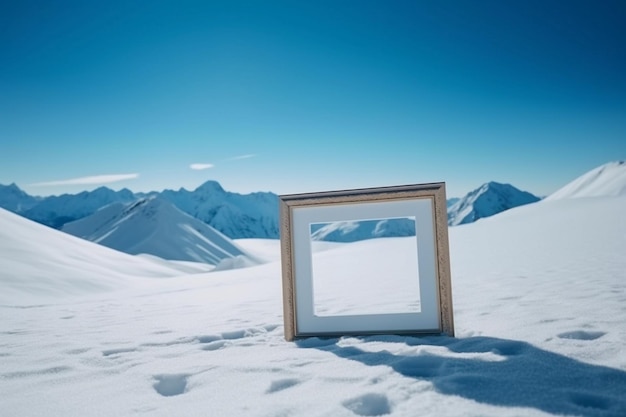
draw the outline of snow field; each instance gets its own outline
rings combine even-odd
[[[35,267],[47,259],[42,269],[65,271],[68,286],[85,281],[105,282],[107,288],[78,288],[83,296],[66,297],[60,291],[31,296],[31,288],[18,285],[13,278],[24,272],[3,256],[24,229],[3,235],[0,311],[0,416],[197,416],[216,415],[239,416],[542,416],[555,415],[623,417],[626,413],[626,223],[626,197],[547,201],[521,207],[475,223],[450,229],[453,297],[457,338],[378,336],[299,340],[296,344],[284,341],[282,326],[282,297],[278,241],[250,239],[237,241],[238,246],[271,262],[250,268],[155,279],[146,277],[147,264],[124,262],[125,275],[106,282],[107,275],[84,268],[84,264],[57,266],[52,260],[63,251],[55,243],[53,253],[45,253],[46,242],[54,238],[38,229],[40,240],[30,239],[34,251],[10,252]],[[341,244],[320,242],[314,257],[341,254]],[[91,261],[116,264],[111,251],[99,252]],[[371,258],[385,256],[385,247],[373,245]],[[46,282],[47,274],[31,275],[31,283]],[[158,263],[153,276],[172,271]],[[83,252],[97,251],[91,245]]]

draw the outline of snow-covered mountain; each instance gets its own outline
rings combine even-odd
[[[172,203],[182,211],[198,219],[231,238],[277,238],[279,234],[278,227],[278,196],[270,192],[258,192],[244,195],[226,191],[216,181],[208,181],[191,192],[182,188],[177,191],[167,190],[160,193],[134,194],[126,189],[116,192],[105,187],[101,187],[91,192],[42,198],[31,197],[14,184],[7,186],[0,185],[0,207],[16,212],[28,218],[59,229],[66,223],[91,215],[101,208],[114,202],[129,203],[145,197],[158,195]],[[448,224],[453,226],[472,222],[518,206],[538,201],[538,197],[507,184],[490,182],[460,198],[450,198],[447,202]],[[546,200],[577,197],[619,195],[626,194],[626,161],[607,163],[592,170],[550,195]],[[371,232],[376,226],[355,227],[346,224],[331,234],[327,229],[325,237],[318,235],[318,239],[344,241],[360,240]]]
[[[384,237],[394,237],[415,236],[416,232],[415,227],[415,220],[407,218],[390,218],[388,219],[365,220],[359,221],[343,221],[313,225],[311,232],[311,239],[315,241],[352,242],[368,239]]]
[[[78,194],[65,194],[58,196],[51,196],[44,199],[30,209],[18,213],[25,217],[51,227],[59,229],[66,223],[88,216],[104,206],[117,202],[124,203],[128,203],[137,200],[135,196],[129,189],[123,189],[119,191],[114,191],[106,187],[100,187],[92,191],[85,191]]]
[[[217,266],[224,259],[238,258],[240,264],[254,264],[255,260],[228,238],[210,226],[178,209],[170,202],[159,196],[153,196],[128,204],[116,203],[106,206],[89,216],[64,225],[62,231],[129,254],[149,254],[170,260],[202,262]]]
[[[208,181],[193,191],[189,191],[185,189],[135,194],[126,189],[114,191],[104,186],[92,191],[40,198],[30,196],[13,184],[9,186],[0,186],[0,207],[13,211],[25,217],[58,229],[62,228],[64,224],[83,218],[112,203],[130,203],[146,197],[161,196],[186,213],[210,225],[231,238],[278,238],[278,195],[268,192],[257,192],[249,194],[241,194],[225,191],[216,181]]]
[[[489,182],[472,191],[452,205],[448,209],[448,224],[452,226],[474,222],[478,219],[491,216],[511,208],[539,201],[539,198],[528,192],[522,191],[509,184],[503,184],[495,182]]]
[[[0,184],[0,207],[16,213],[22,212],[31,208],[37,204],[41,200],[40,198],[31,196],[22,190],[14,183],[7,185]]]
[[[142,278],[170,277],[182,275],[181,269],[163,262],[156,262],[146,258],[128,255],[47,227],[0,208],[0,286],[5,302],[17,302],[27,293],[30,300],[42,297],[88,294],[114,290],[125,286],[130,279],[136,281]]]
[[[555,200],[569,198],[578,198],[589,197],[626,195],[626,161],[617,161],[608,163],[600,166],[582,175],[547,197],[545,200]]]
[[[181,210],[210,225],[219,231],[232,238],[277,238],[279,234],[278,223],[278,195],[268,192],[257,192],[244,195],[226,191],[215,181],[208,181],[193,191],[182,189],[177,191],[165,190],[160,194],[164,199],[168,200]]]

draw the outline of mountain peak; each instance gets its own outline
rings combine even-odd
[[[212,193],[224,193],[225,191],[222,187],[218,182],[213,180],[209,180],[204,183],[197,188],[196,188],[195,192]]]
[[[0,207],[4,208],[10,211],[16,212],[18,213],[28,209],[33,206],[38,202],[38,198],[29,195],[13,182],[8,185],[4,185],[0,184]]]
[[[513,187],[509,184],[496,182],[497,181],[490,181],[483,185],[485,185],[491,188],[504,188]]]
[[[509,184],[504,184],[493,181],[491,181],[472,191],[448,208],[448,224],[453,226],[473,222],[481,218],[488,217],[511,208],[534,202],[539,201],[539,198],[527,192],[520,190]]]
[[[118,203],[110,205],[87,217],[65,225],[63,231],[130,254],[151,254],[165,259],[200,262],[216,265],[225,259],[241,257],[253,262],[252,258],[227,237],[210,226],[178,209],[169,201],[159,196],[149,196],[124,206]]]
[[[14,182],[13,182],[8,185],[6,185],[0,184],[0,189],[2,189],[13,192],[14,193],[24,193],[24,191]]]

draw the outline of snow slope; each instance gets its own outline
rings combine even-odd
[[[101,273],[77,257],[74,247],[43,234],[43,229],[32,227],[29,243],[49,241],[35,250],[7,252],[22,240],[23,228],[2,234],[0,297],[0,416],[88,417],[106,415],[141,416],[383,416],[549,416],[622,417],[626,415],[626,220],[626,197],[551,200],[523,206],[460,228],[450,228],[452,278],[457,337],[368,336],[302,340],[294,344],[283,340],[281,269],[278,261],[249,268],[153,281],[152,286],[122,286],[108,293],[72,300],[55,291],[34,298],[29,287],[18,288],[28,305],[14,306],[6,292],[16,284],[5,277],[45,282],[58,263],[50,261],[52,253],[65,263],[66,285],[82,291],[85,279],[110,288],[109,273]],[[278,258],[279,241],[248,239],[237,242],[247,250],[263,252],[267,258]],[[322,249],[313,257],[340,260],[348,243],[313,242]],[[92,263],[103,262],[113,269],[119,262],[117,253],[101,248]],[[373,259],[386,256],[385,238],[367,241]],[[374,274],[361,276],[364,285],[381,278]],[[17,220],[2,211],[2,219]],[[137,269],[118,266],[129,274]],[[23,270],[25,263],[32,269],[27,275]]]
[[[546,198],[546,200],[555,200],[567,198],[577,198],[603,196],[611,196],[626,195],[626,161],[609,162],[582,175],[558,190]]]
[[[216,265],[225,259],[238,257],[247,259],[246,265],[255,261],[230,239],[211,227],[176,208],[168,201],[157,195],[129,204],[115,204],[104,207],[92,215],[65,225],[62,231],[129,254],[149,254],[170,260],[201,262]]]
[[[509,209],[534,202],[539,201],[539,198],[527,192],[518,189],[508,184],[502,184],[495,182],[489,182],[472,191],[452,205],[448,207],[448,224],[452,226],[464,224],[473,222],[481,218],[488,217]]]
[[[148,259],[128,255],[69,235],[31,221],[0,208],[0,304],[15,304],[32,303],[41,299],[48,300],[67,295],[81,295],[105,292],[127,287],[135,283],[144,282],[143,278],[168,277],[182,275],[181,269],[175,265],[162,262],[158,263]]]
[[[388,219],[362,220],[360,221],[341,221],[324,224],[316,224],[312,225],[312,230],[311,239],[315,241],[354,242],[367,239],[386,237],[392,237],[415,236],[415,218],[390,218]]]

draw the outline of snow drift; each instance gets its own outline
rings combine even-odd
[[[86,241],[39,224],[0,208],[0,303],[7,303],[11,304],[58,296],[88,294],[125,288],[143,278],[170,277],[183,274],[176,266],[154,262],[148,259],[129,255]]]

